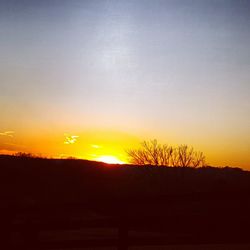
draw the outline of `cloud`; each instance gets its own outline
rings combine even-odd
[[[91,145],[92,148],[96,148],[97,149],[102,147],[100,145],[96,145],[95,144]]]
[[[19,151],[11,150],[0,149],[0,154],[7,155],[12,155],[18,152]]]
[[[16,132],[12,131],[3,131],[5,132],[0,132],[0,136],[13,137],[15,136],[13,134]]]
[[[26,147],[27,146],[13,143],[3,143],[1,144],[0,145],[0,150],[15,151],[23,151]]]
[[[67,145],[76,143],[76,142],[79,137],[80,136],[74,135],[72,135],[64,134],[65,138],[64,144],[68,144]]]

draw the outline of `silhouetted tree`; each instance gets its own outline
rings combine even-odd
[[[141,143],[141,148],[137,149],[128,149],[127,152],[131,163],[137,165],[147,165],[162,166],[185,167],[198,167],[205,166],[205,157],[203,153],[194,150],[193,147],[189,147],[188,145],[181,145],[175,148],[166,144],[159,144],[155,139],[150,141],[145,141]]]
[[[132,164],[141,165],[153,165],[157,166],[160,165],[164,165],[166,166],[170,164],[171,155],[173,150],[172,148],[165,144],[161,145],[162,144],[158,144],[157,140],[153,140],[149,141],[145,141],[141,143],[141,148],[139,149],[128,149],[127,152],[128,155]]]
[[[177,155],[178,155],[179,166],[186,167],[191,166],[192,161],[194,157],[194,151],[192,147],[188,147],[187,145],[181,145],[177,147],[177,153],[178,151]]]
[[[170,164],[169,166],[177,167],[180,166],[179,160],[179,156],[177,148],[173,148],[172,152],[170,156]]]
[[[204,167],[206,165],[205,156],[203,153],[204,152],[194,152],[194,156],[192,160],[192,166],[195,167],[200,167],[198,166]]]
[[[35,158],[35,156],[33,154],[29,153],[22,152],[18,152],[13,155],[17,157],[28,158]]]

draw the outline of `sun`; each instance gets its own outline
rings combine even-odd
[[[123,162],[116,157],[114,156],[103,156],[99,157],[95,160],[110,164],[124,164],[124,162]]]

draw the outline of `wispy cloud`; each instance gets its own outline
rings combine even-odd
[[[19,151],[11,150],[0,149],[0,154],[2,154],[6,155],[4,154],[8,155],[12,155],[18,152]]]
[[[27,146],[19,144],[13,143],[0,143],[0,150],[16,151],[23,151],[26,147]]]
[[[99,145],[94,144],[90,146],[93,148],[96,148],[97,149],[102,147]]]
[[[0,132],[0,136],[13,137],[14,137],[14,133],[16,132],[13,131],[3,131],[5,132]]]
[[[64,144],[69,144],[67,145],[72,144],[76,143],[76,142],[79,137],[80,136],[74,135],[70,135],[65,133],[64,135],[65,137]]]
[[[13,146],[23,148],[27,146],[19,144],[13,143],[4,143],[4,145]]]

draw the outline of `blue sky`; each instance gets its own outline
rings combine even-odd
[[[91,128],[113,131],[120,131],[143,139],[156,138],[164,142],[177,143],[186,143],[197,147],[206,153],[212,164],[249,166],[250,126],[250,1],[156,1],[73,1],[0,1],[0,95],[1,115],[0,132],[15,131],[21,143],[25,144],[23,137],[31,137],[40,133],[49,135],[52,129],[62,134],[67,130],[85,134]],[[4,140],[0,138],[1,149],[4,150]]]

